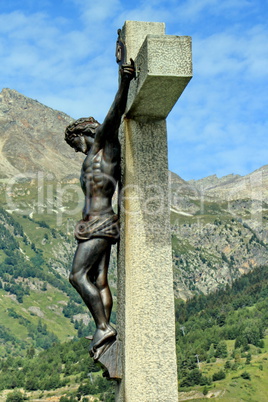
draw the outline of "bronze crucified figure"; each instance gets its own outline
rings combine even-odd
[[[116,243],[119,237],[119,227],[118,218],[112,207],[112,199],[120,173],[120,144],[118,138],[118,132],[122,117],[125,111],[130,81],[135,77],[134,63],[131,59],[131,64],[122,64],[120,68],[121,81],[113,103],[103,123],[99,124],[93,117],[79,119],[68,126],[65,132],[65,140],[75,151],[84,153],[86,157],[82,165],[81,178],[81,186],[85,195],[85,203],[82,220],[76,225],[75,236],[78,243],[69,280],[81,296],[92,315],[96,325],[96,330],[90,345],[90,353],[96,361],[116,336],[117,332],[110,324],[110,318],[113,302],[107,278],[110,255],[111,245]]]

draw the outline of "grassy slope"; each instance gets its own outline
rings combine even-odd
[[[267,292],[268,267],[262,267],[237,280],[232,289],[207,296],[201,296],[185,304],[185,313],[182,306],[176,309],[178,316],[177,335],[178,339],[183,339],[186,347],[177,349],[180,357],[182,349],[189,350],[187,357],[194,356],[198,353],[201,361],[199,368],[203,376],[210,378],[221,370],[225,372],[226,376],[223,380],[214,381],[209,385],[197,385],[186,388],[180,388],[180,400],[206,400],[213,397],[217,401],[245,401],[258,402],[267,401],[268,366],[268,332],[266,314],[266,309],[268,297]],[[248,343],[248,350],[243,350],[243,347],[235,347],[235,337],[229,340],[231,324],[241,329],[244,337],[244,328],[248,328],[254,322],[256,329],[261,318],[262,327],[266,334],[263,338],[264,342],[261,347]],[[210,316],[212,321],[216,319],[212,327],[215,334],[219,334],[221,338],[214,337],[216,343],[223,339],[227,346],[228,355],[224,358],[209,358],[210,353],[205,346],[204,340],[212,341],[211,332],[205,324]],[[220,320],[216,323],[222,312],[225,316],[225,321]],[[182,337],[180,328],[182,324],[186,335]],[[252,359],[247,363],[246,358],[249,353]],[[249,378],[242,378],[244,372],[249,374]],[[207,390],[207,398],[203,397],[203,390]],[[237,307],[239,299],[244,305]],[[226,369],[226,362],[230,364]]]
[[[78,334],[70,318],[63,316],[62,309],[69,300],[73,300],[73,296],[79,297],[68,281],[67,275],[70,268],[76,245],[73,235],[74,225],[81,217],[82,205],[79,205],[76,191],[72,191],[71,184],[53,182],[45,184],[43,191],[45,196],[40,198],[44,200],[43,211],[38,202],[39,198],[37,183],[17,183],[12,188],[12,205],[6,195],[5,188],[0,194],[0,201],[5,209],[10,210],[11,206],[21,208],[22,212],[13,211],[9,220],[0,214],[0,220],[19,244],[21,255],[27,263],[32,264],[30,260],[40,255],[44,262],[41,267],[36,266],[37,278],[19,278],[14,280],[25,286],[29,286],[31,294],[23,296],[23,303],[18,303],[15,296],[0,288],[0,326],[2,326],[19,341],[26,341],[29,347],[33,340],[28,337],[28,329],[16,318],[10,316],[9,312],[10,308],[17,314],[37,326],[40,319],[47,326],[47,330],[54,333],[61,341],[65,341]],[[66,289],[76,294],[74,295],[67,294],[47,281],[46,286],[47,290],[41,290],[45,282],[38,277],[38,271],[40,267],[45,274],[52,276],[61,274],[61,281],[65,283]],[[16,353],[16,347],[20,348],[19,343],[9,342],[5,343],[0,341],[0,356],[3,356],[9,347]],[[12,220],[19,223],[23,229],[23,233],[28,238],[28,243],[24,241],[23,236],[13,236]],[[114,259],[112,258],[113,267],[110,271],[111,289],[115,291]],[[57,205],[56,192],[59,187],[64,190],[60,205]],[[4,263],[7,256],[4,249],[0,249],[0,263]],[[50,191],[51,192],[54,205],[46,204],[49,197],[45,195]],[[64,207],[67,211],[61,211],[56,207]],[[87,310],[81,303],[85,314],[89,314]],[[116,296],[114,306],[116,308]],[[70,187],[70,191],[65,189]],[[49,227],[44,227],[43,223]],[[80,188],[78,183],[76,187]]]
[[[15,296],[0,288],[0,323],[7,331],[15,336],[18,340],[25,341],[30,345],[32,341],[27,335],[28,331],[24,323],[20,323],[21,320],[10,316],[9,311],[11,308],[17,314],[30,322],[36,327],[40,318],[47,327],[47,330],[54,333],[61,341],[65,341],[78,334],[69,318],[65,317],[62,312],[62,308],[66,305],[69,299],[68,295],[48,283],[46,286],[47,290],[41,290],[44,281],[34,278],[15,279],[25,285],[30,285],[30,295],[23,295],[23,303],[18,303]],[[42,268],[44,272],[53,276],[53,270],[50,265],[51,260],[57,267],[57,258],[62,258],[57,256],[57,251],[60,247],[64,250],[65,245],[72,249],[74,243],[71,235],[63,232],[59,233],[59,229],[56,224],[55,215],[47,214],[40,215],[36,214],[33,215],[33,220],[29,219],[24,215],[15,212],[11,215],[13,220],[17,222],[23,227],[23,231],[29,241],[26,245],[21,236],[15,236],[16,241],[19,243],[21,253],[26,262],[30,260],[38,254],[32,248],[33,243],[37,249],[42,250],[42,257],[45,262]],[[8,344],[0,343],[0,355],[5,354]],[[29,203],[32,196],[25,191],[22,200]],[[0,263],[4,261],[7,256],[4,250],[0,250]],[[70,268],[68,250],[65,251],[66,257],[68,264],[65,268],[68,272]],[[42,227],[36,222],[42,221],[51,226],[50,228]],[[12,233],[12,226],[8,224],[9,231]],[[16,345],[13,341],[12,350],[16,349]],[[64,218],[65,222],[70,218],[66,215]],[[61,278],[69,286],[67,279]],[[54,235],[51,234],[53,229],[55,230]]]
[[[224,402],[238,401],[259,402],[267,402],[267,398],[268,392],[267,388],[268,380],[268,338],[266,335],[265,340],[265,348],[262,350],[262,354],[252,355],[252,360],[250,364],[245,363],[245,358],[240,359],[238,367],[236,371],[228,370],[225,379],[212,383],[212,385],[207,387],[208,391],[207,395],[215,401]],[[217,359],[216,363],[201,363],[201,369],[202,373],[210,376],[221,369],[224,369],[224,365],[227,359]],[[197,398],[204,391],[204,386],[197,386],[192,388],[197,392],[193,393],[195,397],[188,399],[192,392],[186,393],[181,393],[179,400],[205,401],[208,398]],[[244,372],[250,373],[251,380],[241,378],[241,374]],[[233,349],[233,341],[227,341],[231,349]],[[219,398],[212,395],[216,395],[220,394]]]
[[[66,339],[76,333],[72,324],[60,312],[59,306],[67,302],[68,298],[64,293],[55,288],[48,286],[48,291],[31,290],[29,296],[24,296],[24,300],[23,305],[19,304],[3,290],[0,290],[0,302],[1,306],[0,323],[4,324],[13,334],[14,332],[19,339],[24,340],[27,335],[27,329],[16,320],[8,315],[8,309],[11,308],[24,317],[37,325],[39,317],[28,310],[32,306],[39,308],[44,315],[41,320],[46,323],[49,331],[53,331],[58,336],[61,341]],[[221,398],[216,398],[213,400],[232,401],[238,401],[242,400],[249,401],[266,401],[266,391],[268,380],[268,349],[266,345],[261,354],[256,355],[252,354],[252,362],[248,365],[245,364],[245,358],[241,358],[240,364],[236,371],[228,371],[225,379],[214,383],[208,387],[209,393],[215,393],[219,390],[223,394]],[[40,227],[36,223],[25,218],[20,214],[13,214],[14,218],[22,225],[28,238],[37,245],[37,247],[43,250],[43,255],[46,261],[53,257],[55,261],[54,251],[58,243],[64,241],[62,237],[54,238],[51,234],[50,229]],[[214,222],[216,214],[224,222],[230,223],[232,218],[229,214],[221,215],[223,210],[209,205],[202,216],[186,217],[180,217],[180,225],[192,223],[199,221],[203,225]],[[62,219],[62,226],[58,226],[55,214],[49,213],[44,213],[40,215],[36,214],[33,215],[34,220],[47,222],[51,228],[55,228],[56,231],[61,230],[66,236],[71,236],[70,231],[72,224],[69,214],[63,214]],[[201,363],[202,372],[206,375],[210,376],[224,366],[226,359],[217,359],[216,363]],[[194,251],[194,249],[186,239],[184,245],[175,237],[173,246],[181,253],[187,253],[189,250]],[[30,245],[26,245],[19,239],[20,245],[24,253],[30,258],[35,255]],[[247,371],[251,376],[251,380],[245,380],[241,377],[242,371]],[[176,214],[172,214],[171,221],[176,223],[177,218]],[[227,341],[229,348],[233,350],[233,341]],[[25,202],[30,201],[30,195],[25,194]],[[202,391],[204,387],[197,386],[193,389]],[[64,391],[58,390],[54,392],[61,396]],[[80,213],[71,219],[76,220],[80,218]],[[0,345],[0,354],[6,346]],[[48,241],[44,242],[44,235],[48,235]],[[0,253],[0,261],[4,259],[4,255]],[[45,394],[53,394],[54,390]],[[73,384],[71,387],[75,387],[75,378]],[[265,341],[267,346],[268,341],[266,337]],[[259,369],[261,364],[264,370]],[[206,400],[202,398],[194,400]],[[37,397],[36,393],[31,396]],[[75,201],[72,206],[75,207]]]

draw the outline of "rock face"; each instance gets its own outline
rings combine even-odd
[[[173,251],[174,287],[176,295],[185,299],[197,292],[206,294],[233,281],[236,278],[260,265],[266,265],[268,258],[268,167],[267,165],[246,176],[229,175],[220,179],[215,175],[197,181],[183,182],[171,185],[171,216]]]
[[[208,293],[233,281],[237,277],[259,265],[267,264],[268,255],[268,164],[246,176],[230,175],[220,178],[215,175],[199,180],[186,181],[170,171],[170,189],[174,284],[174,290],[177,297],[187,298],[196,293]],[[46,212],[49,219],[58,219],[57,224],[64,218],[64,210],[69,208],[77,213],[74,217],[68,212],[67,217],[75,221],[82,208],[83,196],[81,206],[75,196],[80,190],[79,183],[73,194],[64,187],[62,201],[55,189],[59,181],[73,183],[79,176],[83,156],[74,152],[64,141],[64,132],[66,127],[73,119],[65,114],[45,106],[10,89],[3,89],[0,95],[0,166],[1,198],[5,192],[10,195],[13,207],[7,202],[6,209],[16,213],[21,209],[38,220],[45,220]],[[21,182],[6,191],[5,186],[9,179],[22,173],[28,175],[44,172],[45,180],[41,189],[35,183]],[[63,265],[70,259],[71,250],[64,249],[58,246],[56,252]],[[53,263],[54,255],[50,265],[63,276],[67,275],[63,267],[57,263]],[[115,269],[115,258],[111,262]]]
[[[265,224],[265,229],[261,226],[253,228],[246,223],[227,215],[218,215],[223,217],[220,219],[215,216],[200,216],[190,219],[179,226],[174,224],[172,228],[173,252],[174,282],[174,289],[177,296],[185,299],[196,293],[202,293],[207,294],[227,284],[231,284],[237,278],[243,274],[248,272],[258,266],[267,264],[268,257],[267,234],[267,224]]]
[[[76,154],[64,141],[64,132],[67,125],[71,123],[73,119],[62,112],[56,111],[43,105],[37,101],[26,97],[14,90],[4,88],[0,94],[0,160],[1,178],[6,178],[13,177],[21,173],[30,173],[39,171],[49,173],[55,178],[62,179],[71,174],[79,174],[82,159],[80,155]]]

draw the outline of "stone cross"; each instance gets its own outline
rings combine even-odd
[[[120,195],[120,221],[121,229],[118,264],[117,323],[118,336],[117,344],[122,352],[122,378],[118,383],[117,401],[138,402],[176,402],[178,398],[178,387],[175,342],[175,326],[170,218],[168,178],[166,117],[192,77],[191,38],[186,36],[175,36],[165,35],[165,25],[161,23],[126,21],[121,33],[127,48],[127,61],[131,58],[135,61],[137,78],[131,82],[125,118],[121,126],[122,164],[122,175]]]

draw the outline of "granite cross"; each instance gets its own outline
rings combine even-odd
[[[174,402],[178,400],[177,385],[177,371],[175,347],[175,325],[169,203],[166,117],[192,77],[191,38],[187,36],[179,36],[165,35],[165,25],[161,23],[126,21],[122,30],[122,37],[126,45],[127,52],[126,59],[134,59],[136,68],[136,80],[131,81],[125,118],[121,125],[122,169],[121,188],[119,193],[120,217],[121,224],[118,265],[117,318],[118,337],[116,342],[122,365],[122,377],[118,382],[117,401]]]

